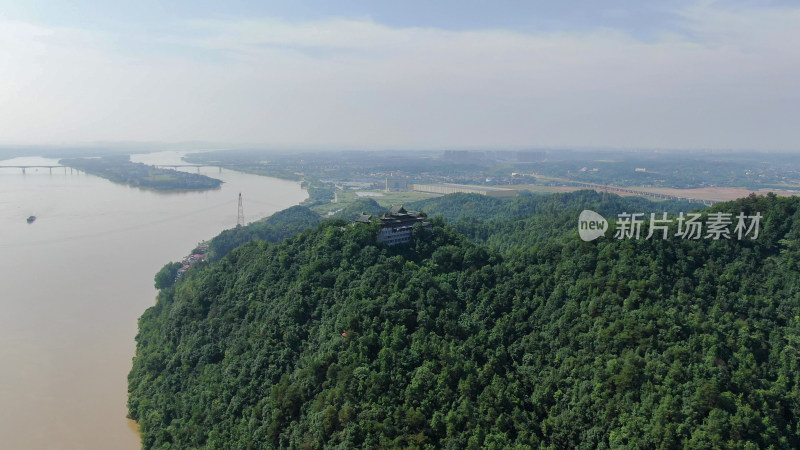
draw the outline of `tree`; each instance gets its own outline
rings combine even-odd
[[[162,267],[156,274],[154,278],[155,284],[155,288],[160,290],[165,289],[170,287],[174,284],[177,274],[177,270],[183,265],[179,262],[170,262]]]

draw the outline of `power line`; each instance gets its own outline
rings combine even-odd
[[[237,226],[245,226],[243,210],[242,198],[242,194],[240,193],[239,193],[238,204]]]

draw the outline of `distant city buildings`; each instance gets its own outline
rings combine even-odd
[[[448,150],[443,153],[443,160],[455,162],[499,161],[518,162],[537,162],[546,160],[546,151],[511,151],[507,150],[489,151]]]
[[[462,162],[477,161],[485,159],[485,152],[481,152],[462,150],[446,150],[443,155],[443,159],[447,161],[458,162]]]
[[[385,178],[385,192],[401,192],[408,191],[408,178],[390,177]]]
[[[542,151],[517,151],[517,162],[535,162],[544,161],[546,158],[546,152]]]

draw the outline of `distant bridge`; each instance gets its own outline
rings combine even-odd
[[[38,168],[48,169],[51,174],[53,173],[53,169],[63,168],[66,175],[68,169],[72,173],[79,170],[68,166],[58,165],[0,165],[0,169],[9,168],[20,169],[24,175],[28,169],[40,169]],[[208,164],[155,164],[154,167],[161,168],[169,168],[173,169],[195,167],[199,173],[201,167],[218,167],[221,174],[223,166],[218,164],[214,165]],[[224,166],[230,168],[234,168],[237,166],[228,164]]]
[[[572,183],[599,191],[609,191],[617,193],[622,193],[646,197],[663,200],[679,200],[698,203],[701,203],[707,206],[711,206],[718,202],[714,200],[700,199],[691,198],[653,192],[639,190],[601,184],[578,182],[572,182]]]
[[[49,171],[52,175],[52,170],[55,168],[65,168],[64,172],[66,175],[66,170],[69,169],[71,174],[74,170],[70,167],[59,165],[0,165],[0,169],[5,168],[12,168],[21,169],[22,173],[25,174],[27,169],[36,168],[34,169],[43,168],[49,169]]]

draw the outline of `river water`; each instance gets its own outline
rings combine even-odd
[[[201,192],[157,192],[116,184],[94,176],[62,169],[27,169],[24,175],[20,169],[0,169],[0,449],[134,449],[140,446],[134,423],[126,419],[127,376],[134,351],[138,317],[154,302],[153,276],[166,262],[180,260],[201,241],[237,224],[238,194],[242,192],[245,220],[249,222],[303,201],[307,196],[298,183],[207,167],[199,172],[225,181],[220,189]],[[133,161],[155,164],[181,164],[181,152],[161,152],[132,156]],[[56,160],[29,157],[0,161],[0,165],[56,165]],[[38,217],[34,224],[25,223],[30,214]]]

